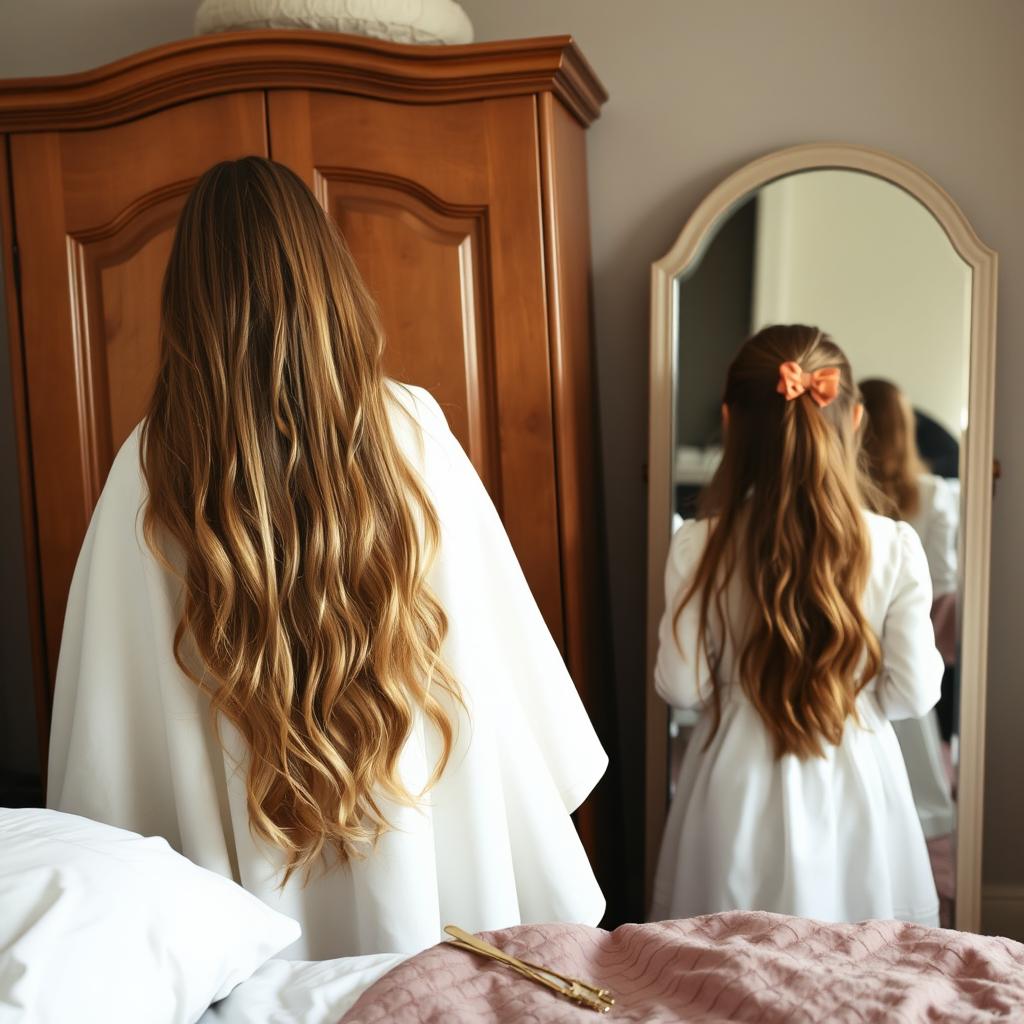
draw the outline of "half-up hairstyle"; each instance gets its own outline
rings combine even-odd
[[[824,755],[825,744],[840,744],[847,719],[856,716],[855,697],[880,669],[880,646],[860,605],[871,567],[870,539],[862,510],[864,500],[854,419],[857,396],[849,361],[830,337],[816,328],[797,325],[766,327],[745,343],[728,370],[724,401],[728,414],[722,462],[701,501],[700,516],[711,520],[708,542],[690,588],[683,594],[679,610],[694,599],[700,602],[699,638],[711,662],[713,737],[721,721],[722,693],[718,661],[706,642],[712,614],[726,635],[725,592],[736,573],[752,599],[752,617],[737,639],[739,683],[772,737],[777,755],[793,754],[803,759]],[[809,390],[790,401],[778,391],[781,365],[792,361],[808,375],[824,369],[839,369],[839,394],[822,408]]]
[[[884,379],[872,379],[861,382],[860,389],[866,413],[863,444],[868,470],[878,490],[885,499],[875,511],[905,520],[913,519],[920,509],[919,479],[927,471],[917,449],[913,411],[904,393],[894,384]]]
[[[396,443],[389,419],[390,401],[381,366],[383,340],[376,312],[341,237],[303,182],[292,171],[260,157],[213,166],[196,184],[180,217],[163,285],[160,370],[142,434],[141,459],[149,494],[143,522],[150,549],[182,580],[181,616],[174,638],[175,658],[187,676],[210,696],[215,722],[222,716],[235,726],[248,746],[247,790],[250,825],[256,835],[284,852],[287,878],[332,853],[342,862],[364,854],[388,827],[383,800],[414,803],[398,772],[399,755],[419,708],[440,734],[442,750],[431,784],[441,775],[452,749],[459,688],[440,658],[448,620],[424,580],[439,540],[439,520],[423,485]]]

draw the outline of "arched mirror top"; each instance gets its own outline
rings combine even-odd
[[[760,188],[790,175],[817,170],[841,170],[865,173],[885,180],[897,186],[919,201],[936,220],[961,258],[974,269],[987,265],[994,266],[997,254],[983,243],[958,205],[938,183],[911,163],[873,148],[842,143],[817,143],[795,146],[768,154],[740,168],[715,187],[696,208],[668,253],[654,264],[654,272],[672,278],[682,274],[698,261],[716,228],[726,221],[735,209]]]

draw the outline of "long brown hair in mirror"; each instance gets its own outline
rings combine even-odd
[[[436,781],[452,749],[454,722],[438,698],[438,688],[457,698],[460,690],[440,658],[447,617],[425,581],[439,537],[438,520],[427,493],[392,436],[378,316],[341,237],[303,182],[290,170],[260,157],[216,165],[201,178],[189,197],[177,228],[162,291],[161,364],[142,439],[142,465],[149,492],[144,525],[147,542],[184,585],[174,649],[180,667],[210,698],[215,719],[221,715],[237,728],[248,747],[248,812],[253,832],[285,853],[286,877],[332,853],[342,861],[361,854],[389,827],[381,798],[412,803],[398,772],[398,757],[419,707],[440,732],[442,751],[433,776]]]
[[[896,385],[880,378],[861,381],[860,389],[866,412],[863,445],[873,480],[886,499],[878,510],[904,520],[912,520],[920,508],[919,478],[927,471],[917,449],[913,411],[907,398]]]
[[[736,572],[752,597],[753,614],[746,633],[739,640],[741,685],[774,741],[777,755],[822,756],[824,743],[839,744],[848,718],[856,718],[855,698],[877,673],[881,662],[880,646],[860,607],[871,566],[870,541],[862,510],[869,485],[859,469],[855,413],[858,398],[850,364],[841,349],[818,328],[798,325],[765,327],[744,344],[729,368],[723,401],[728,413],[722,461],[701,500],[700,517],[711,520],[710,537],[692,582],[675,614],[691,601],[700,600],[700,636],[712,670],[713,739],[721,719],[721,693],[714,653],[707,645],[712,612],[720,629],[726,629],[725,593]],[[792,361],[808,373],[831,367],[840,370],[839,394],[826,407],[819,407],[809,391],[790,401],[777,392],[781,366]]]

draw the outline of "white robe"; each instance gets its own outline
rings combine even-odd
[[[921,539],[929,569],[935,599],[957,591],[959,586],[957,546],[958,540],[960,490],[959,481],[949,480],[930,474],[924,474],[918,478],[919,509],[915,517],[908,521]]]
[[[801,760],[792,754],[777,759],[766,727],[736,682],[738,656],[728,635],[709,637],[724,685],[721,726],[705,752],[712,716],[707,708],[711,678],[706,656],[696,660],[700,602],[688,603],[673,633],[672,618],[680,596],[693,577],[708,536],[708,521],[689,521],[673,536],[666,571],[666,613],[661,622],[655,684],[659,694],[672,706],[704,709],[685,752],[663,839],[655,881],[652,919],[677,918],[730,910],[761,910],[838,922],[887,917],[937,925],[938,900],[925,843],[900,750],[889,719],[920,717],[938,701],[942,666],[930,622],[931,591],[928,569],[919,539],[909,526],[867,513],[872,547],[872,568],[863,603],[864,613],[882,643],[884,669],[858,697],[859,727],[848,720],[840,745],[826,747],[826,757]],[[735,576],[727,592],[726,615],[736,630],[747,620],[749,597]]]
[[[894,728],[901,747],[921,824],[927,839],[950,834],[954,830],[956,813],[948,774],[943,760],[941,733],[936,711],[929,711],[925,716],[894,722]],[[909,522],[921,540],[928,565],[934,598],[955,594],[958,588],[957,541],[959,514],[959,483],[926,473],[919,478],[920,507],[917,515]]]
[[[267,903],[300,922],[304,936],[282,955],[301,960],[387,952],[411,953],[436,943],[448,922],[472,932],[546,920],[597,924],[605,903],[570,817],[604,772],[608,762],[525,580],[492,502],[433,399],[420,389],[391,385],[394,431],[405,454],[420,473],[441,520],[441,544],[428,581],[450,618],[443,656],[460,684],[470,715],[460,721],[457,742],[444,776],[417,808],[391,807],[393,826],[369,857],[316,874],[308,884],[297,874],[281,889],[280,855],[252,836],[245,807],[245,744],[225,723],[223,750],[213,737],[207,699],[179,670],[171,653],[179,584],[155,561],[140,534],[145,485],[139,467],[139,430],[131,435],[116,458],[83,544],[68,601],[53,710],[48,781],[48,806],[149,835],[161,835],[195,863],[236,880]],[[406,743],[399,767],[409,792],[421,792],[434,765],[440,742],[421,718]]]

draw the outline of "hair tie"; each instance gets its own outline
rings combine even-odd
[[[841,376],[839,367],[828,367],[810,373],[804,372],[798,363],[790,361],[781,363],[777,391],[784,396],[787,402],[808,393],[818,406],[823,408],[829,405],[839,394]]]

